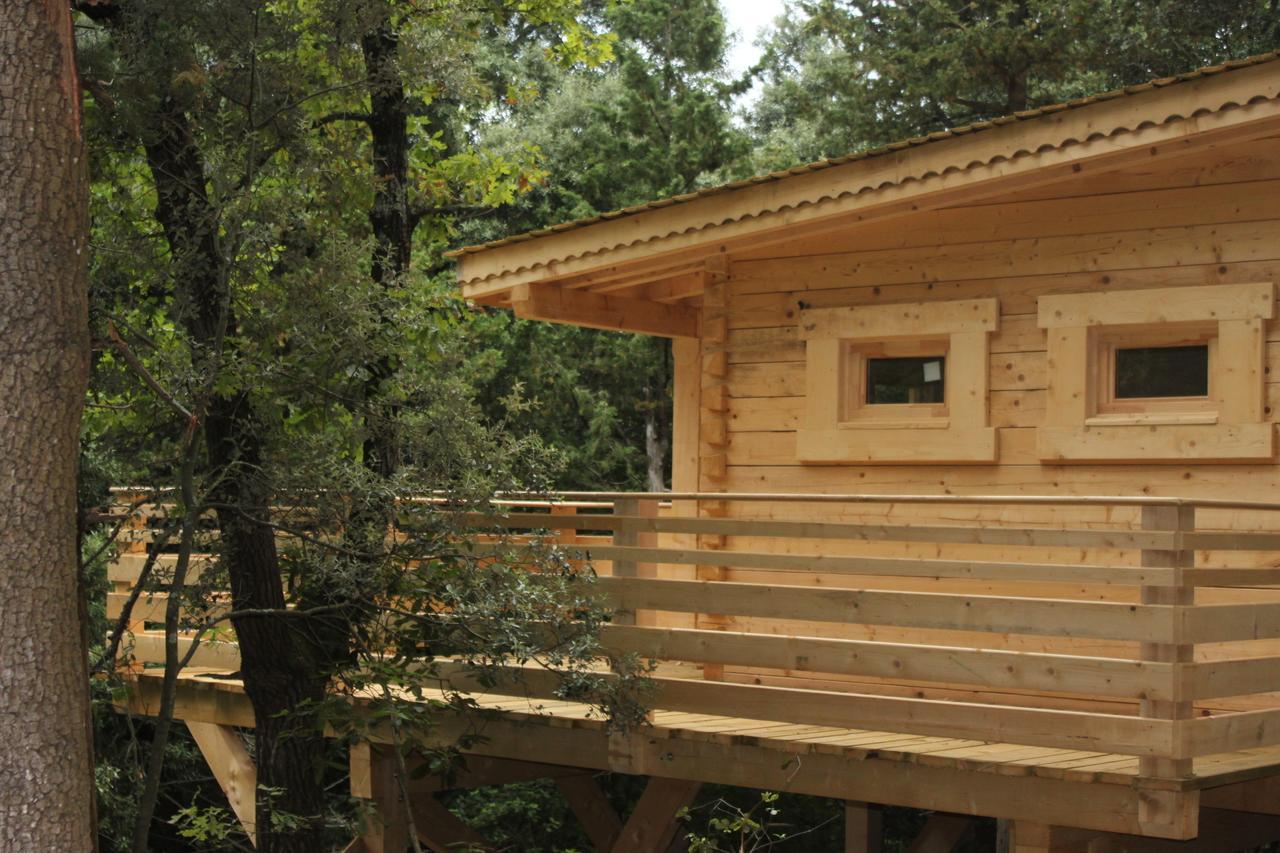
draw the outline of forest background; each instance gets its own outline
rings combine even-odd
[[[797,0],[760,37],[760,61],[737,76],[726,65],[732,41],[718,0],[191,0],[99,0],[77,4],[77,34],[91,173],[91,322],[95,344],[80,463],[83,572],[92,660],[101,671],[111,625],[102,607],[110,526],[97,517],[109,484],[187,484],[234,527],[230,508],[288,490],[365,495],[371,508],[393,491],[426,485],[481,496],[497,488],[663,490],[670,479],[671,357],[666,340],[528,322],[457,299],[446,250],[1279,48],[1279,0]],[[249,849],[195,748],[183,735],[112,711],[113,684],[93,680],[100,841],[104,850]],[[709,850],[749,844],[798,850],[839,849],[838,804],[802,798],[762,802],[754,792],[709,791],[690,813],[690,829]],[[534,783],[457,795],[450,806],[500,846],[527,851],[589,849],[554,787]],[[351,615],[368,561],[328,555],[301,601]],[[341,771],[324,778],[330,816],[343,814]],[[637,793],[629,779],[609,780],[610,797],[624,813]],[[890,816],[891,846],[920,818],[904,811]],[[306,696],[263,691],[254,703],[305,704]],[[228,559],[252,561],[253,529]],[[303,666],[325,650],[308,647],[289,657]],[[240,454],[216,466],[220,446]],[[273,571],[290,563],[272,551]]]

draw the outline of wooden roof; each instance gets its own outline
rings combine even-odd
[[[675,336],[698,335],[692,312],[680,310],[681,303],[698,301],[707,275],[723,267],[724,256],[745,245],[756,247],[828,229],[998,196],[1013,191],[1185,153],[1225,142],[1264,136],[1280,131],[1280,55],[1279,51],[1111,92],[896,143],[879,148],[579,220],[453,252],[464,296],[485,304],[514,306],[519,314],[542,319]]]

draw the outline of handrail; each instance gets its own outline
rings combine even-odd
[[[518,559],[522,545],[533,539],[559,547],[570,561],[592,562],[599,571],[598,591],[615,616],[599,635],[605,651],[705,667],[707,680],[662,679],[661,708],[799,723],[831,724],[925,735],[945,733],[1013,743],[1100,750],[1140,756],[1143,779],[1185,780],[1197,755],[1280,745],[1280,703],[1221,701],[1280,690],[1280,603],[1274,591],[1248,591],[1280,582],[1280,566],[1268,565],[1258,552],[1280,552],[1280,534],[1254,518],[1232,533],[1197,525],[1195,509],[1280,510],[1280,503],[1161,497],[570,492],[553,495],[504,495],[480,511],[463,506],[456,520],[480,532],[470,547],[481,568],[490,560]],[[945,513],[852,512],[725,510],[734,501],[758,504],[866,504],[1137,508],[1091,527],[1083,513],[1009,514],[995,520],[939,521]],[[108,577],[120,587],[145,559],[146,537],[137,536],[134,553],[121,558]],[[235,660],[235,645],[219,644],[208,652],[220,664]],[[140,655],[158,653],[155,632],[139,638]],[[426,512],[446,498],[429,495],[408,500]],[[149,622],[159,605],[147,604],[136,618]],[[146,508],[130,509],[145,526]]]

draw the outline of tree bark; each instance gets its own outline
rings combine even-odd
[[[241,675],[255,714],[255,735],[258,770],[258,850],[264,853],[290,853],[324,849],[324,791],[321,777],[326,749],[323,733],[289,716],[302,704],[322,700],[327,683],[327,668],[308,639],[309,627],[300,620],[266,615],[233,618],[241,656]],[[188,117],[168,101],[159,108],[144,146],[157,191],[157,219],[162,225],[175,265],[173,280],[180,282],[187,310],[183,318],[202,358],[214,359],[238,328],[229,298],[229,271],[217,239],[219,215],[205,188],[207,172]],[[204,428],[208,459],[218,484],[209,500],[217,508],[223,559],[228,571],[235,611],[283,611],[285,597],[274,532],[268,523],[272,490],[262,476],[262,428],[246,391],[229,396],[219,395],[209,401]],[[300,818],[293,829],[279,830],[269,818],[273,812]]]
[[[0,849],[87,851],[95,847],[86,660],[78,624],[75,484],[79,423],[87,383],[88,355],[86,234],[87,187],[69,5],[55,0],[5,0],[0,6],[0,273],[0,451],[0,588],[5,592],[0,614],[0,722],[6,744],[0,755]]]

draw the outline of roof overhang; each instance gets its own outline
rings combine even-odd
[[[871,152],[808,166],[456,252],[463,295],[481,304],[512,306],[519,316],[666,336],[698,336],[697,305],[703,288],[732,252],[876,220],[987,199],[1085,174],[1100,173],[1280,132],[1280,54],[1274,54],[905,142]]]

